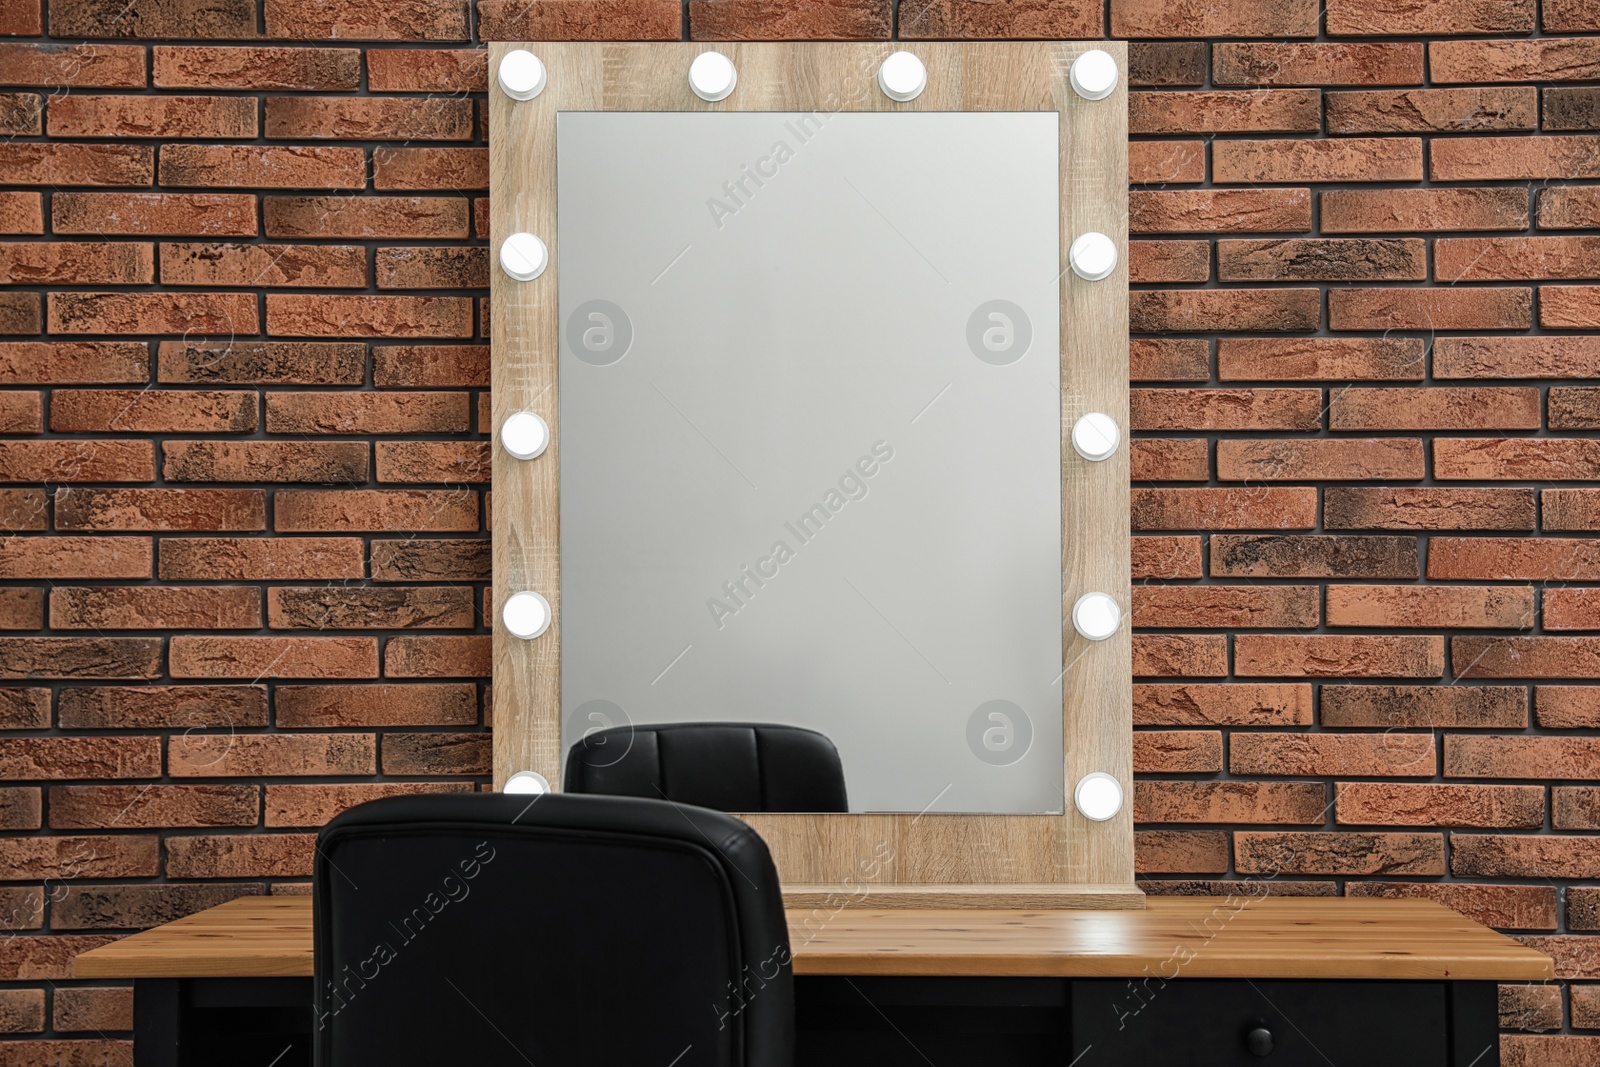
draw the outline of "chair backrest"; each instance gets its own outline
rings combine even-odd
[[[315,1062],[319,1067],[437,1067],[445,1063],[486,1067],[792,1067],[794,1014],[788,939],[778,878],[765,844],[747,824],[719,812],[647,799],[554,795],[440,794],[386,797],[336,816],[319,834],[314,870]]]
[[[650,797],[730,812],[847,812],[848,806],[843,768],[836,747],[825,734],[799,727],[763,724],[690,722],[686,723],[618,726],[594,731],[573,744],[568,752],[562,785],[564,792]]]

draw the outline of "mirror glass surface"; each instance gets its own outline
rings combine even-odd
[[[561,113],[558,119],[558,235],[553,251],[559,282],[560,641],[563,753],[592,730],[627,724],[723,721],[796,725],[825,733],[841,755],[851,811],[1057,813],[1063,811],[1059,146],[1057,113]]]

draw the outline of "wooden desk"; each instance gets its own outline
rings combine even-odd
[[[1552,960],[1432,902],[1415,899],[1241,898],[1151,898],[1144,910],[1097,912],[880,910],[790,911],[789,920],[802,1034],[865,1000],[879,1016],[908,1011],[906,1018],[956,1017],[963,1002],[980,1012],[996,998],[1033,1019],[1060,1019],[1061,1041],[1116,1047],[1119,1040],[1165,1043],[1206,1022],[1236,1028],[1250,1019],[1282,1020],[1280,1042],[1368,1042],[1382,1061],[1486,1067],[1497,1062],[1495,982],[1552,979]],[[78,978],[133,978],[136,990],[136,1065],[187,1064],[164,1050],[180,1044],[186,1024],[208,1004],[236,1010],[255,999],[309,1029],[313,964],[310,898],[289,896],[240,899],[84,953],[75,961]],[[843,1050],[824,1043],[829,1064],[890,1063],[857,1034]],[[1283,1004],[1323,1004],[1292,1019]],[[1144,1063],[1141,1043],[1116,1062]],[[1136,1015],[1146,1021],[1139,1028],[1120,1025]]]

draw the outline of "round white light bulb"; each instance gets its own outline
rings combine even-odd
[[[502,59],[497,72],[497,80],[503,92],[513,99],[525,101],[537,96],[544,90],[547,80],[546,68],[539,58],[527,50],[518,49],[507,53]]]
[[[1096,232],[1088,232],[1077,237],[1069,248],[1069,262],[1074,273],[1086,281],[1097,281],[1109,276],[1116,268],[1118,257],[1116,245],[1107,235]]]
[[[1123,801],[1123,789],[1115,777],[1103,772],[1091,772],[1079,780],[1074,792],[1075,806],[1084,817],[1093,821],[1106,821],[1112,818],[1120,811]]]
[[[518,459],[527,460],[535,458],[544,452],[551,440],[551,435],[547,422],[540,416],[530,411],[519,411],[510,416],[501,424],[500,441],[507,453]]]
[[[731,95],[737,85],[737,71],[731,60],[723,54],[713,51],[707,51],[698,55],[691,64],[689,78],[692,90],[698,97],[709,102],[721,101]]]
[[[510,235],[502,243],[499,254],[500,265],[508,276],[519,281],[530,281],[539,277],[544,271],[548,263],[548,251],[543,241],[532,233],[518,232]]]
[[[508,598],[502,609],[502,620],[507,630],[516,637],[526,639],[537,638],[549,629],[553,616],[552,610],[547,600],[537,592],[525,591],[514,594]]]
[[[878,77],[881,90],[891,99],[902,102],[913,100],[923,92],[927,83],[926,69],[922,61],[914,54],[906,51],[899,51],[888,56],[880,66]]]
[[[547,779],[537,772],[529,770],[523,770],[515,773],[508,778],[502,792],[508,794],[515,794],[536,795],[549,793],[552,791]]]
[[[1069,80],[1074,90],[1080,97],[1090,100],[1100,100],[1106,98],[1115,90],[1119,75],[1115,59],[1104,50],[1092,49],[1079,55],[1069,68]]]
[[[1099,641],[1109,638],[1117,631],[1121,623],[1121,609],[1115,600],[1105,593],[1091,592],[1080,596],[1074,604],[1071,615],[1074,628],[1085,639]]]
[[[1071,434],[1071,443],[1078,455],[1087,460],[1099,462],[1110,458],[1118,449],[1120,442],[1120,430],[1114,419],[1102,412],[1090,412],[1083,415],[1074,423]]]

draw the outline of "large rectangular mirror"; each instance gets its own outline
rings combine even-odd
[[[1089,888],[1100,905],[1137,900],[1132,884],[1126,424],[1126,103],[1122,46],[1095,46],[1102,93],[1071,74],[1088,45],[1039,43],[912,45],[913,93],[885,72],[887,45],[535,44],[491,47],[493,426],[544,424],[550,443],[533,456],[522,439],[494,451],[496,783],[530,771],[559,788],[662,795],[746,814],[767,838],[787,882],[826,883],[873,861],[875,881]],[[725,94],[690,83],[695,62],[720,66]],[[1114,807],[1083,805],[1085,778],[1118,795]],[[1085,235],[1118,253],[1098,268]]]

